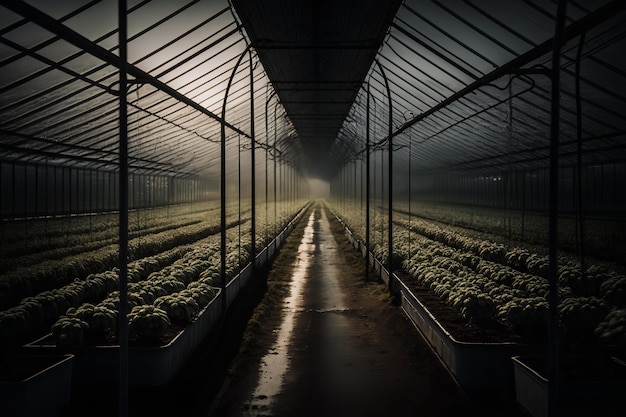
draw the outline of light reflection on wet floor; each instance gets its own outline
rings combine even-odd
[[[277,339],[266,355],[262,358],[259,374],[259,380],[254,390],[249,403],[245,405],[243,415],[247,417],[271,415],[272,401],[280,393],[285,375],[289,367],[290,355],[289,350],[296,319],[300,313],[342,313],[348,310],[343,301],[343,295],[334,268],[337,261],[336,254],[337,246],[324,210],[317,209],[309,217],[298,251],[292,274],[289,295],[284,301],[282,322],[276,333]],[[321,279],[321,288],[323,295],[318,299],[305,301],[302,296],[309,279]],[[318,270],[321,276],[311,276],[312,264],[319,265]],[[342,320],[335,325],[345,325]]]
[[[266,355],[262,358],[259,379],[249,404],[245,408],[249,411],[243,416],[256,416],[260,411],[265,413],[269,410],[273,398],[280,391],[284,375],[287,369],[289,360],[288,349],[295,322],[296,313],[303,311],[302,302],[302,294],[306,278],[306,274],[311,262],[312,257],[317,249],[314,239],[315,229],[315,211],[310,216],[298,249],[298,254],[292,274],[289,296],[285,299],[283,308],[284,312],[281,325],[277,332],[277,339]]]

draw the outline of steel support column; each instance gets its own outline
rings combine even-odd
[[[548,357],[549,361],[548,380],[548,416],[554,417],[558,415],[558,363],[559,359],[558,344],[558,217],[559,210],[558,203],[559,188],[558,184],[559,164],[559,157],[560,97],[560,58],[562,46],[565,40],[564,31],[566,18],[567,0],[558,0],[553,48],[552,53],[551,90],[550,166],[549,193],[549,315],[548,346],[549,352]]]
[[[128,250],[128,143],[127,120],[127,98],[126,94],[127,82],[126,64],[127,60],[127,7],[126,0],[118,0],[119,38],[119,82],[120,86],[119,105],[119,167],[120,171],[119,180],[119,198],[120,202],[119,213],[119,256],[118,260],[119,276],[119,325],[119,413],[120,417],[126,417],[128,413],[128,325],[127,314],[128,286],[128,270],[127,266]]]
[[[251,193],[250,197],[251,199],[251,242],[250,257],[252,264],[251,266],[253,271],[256,267],[256,185],[256,180],[255,171],[256,167],[255,158],[255,128],[254,87],[254,71],[252,50],[248,50],[250,63],[250,135],[251,157],[251,177],[250,181]]]
[[[396,291],[392,274],[394,269],[393,258],[393,123],[392,100],[390,86],[382,65],[376,60],[377,65],[383,78],[387,94],[388,102],[388,185],[387,183],[388,191],[388,265],[389,279],[388,284],[389,290],[392,295],[395,295]]]
[[[225,313],[227,305],[226,288],[227,281],[226,276],[226,230],[227,226],[226,215],[226,107],[230,88],[239,66],[244,57],[249,51],[254,44],[249,44],[246,48],[240,55],[234,67],[230,76],[225,90],[223,104],[222,102],[221,129],[220,154],[220,268],[222,296],[222,313]],[[250,137],[246,133],[245,137]]]
[[[265,148],[265,240],[264,244],[267,245],[269,242],[269,226],[268,228],[269,220],[269,182],[268,178],[269,174],[268,162],[269,156],[269,119],[268,115],[269,103],[275,94],[275,90],[273,90],[269,97],[266,99],[265,106],[265,133],[266,137]]]
[[[273,188],[274,210],[274,231],[273,235],[274,241],[276,242],[275,238],[277,237],[277,188],[277,155],[278,157],[277,148],[277,129],[278,131],[277,122],[278,124],[277,115],[277,108],[279,103],[277,102],[274,106],[274,126],[273,157]],[[277,248],[275,243],[275,251]]]
[[[366,256],[365,260],[366,272],[366,280],[369,280],[369,274],[370,268],[369,263],[370,243],[370,231],[371,227],[370,220],[370,208],[371,186],[371,182],[370,169],[371,165],[370,156],[371,151],[370,146],[370,85],[368,81],[367,85],[366,114],[366,183],[366,215],[365,236]]]

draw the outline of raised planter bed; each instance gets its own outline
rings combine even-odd
[[[253,277],[252,263],[249,263],[242,271],[229,282],[224,291],[218,289],[215,297],[200,313],[196,320],[183,329],[174,334],[170,341],[160,346],[130,346],[129,351],[129,385],[165,385],[179,370],[188,358],[200,344],[218,325],[223,316],[224,307],[228,307]],[[28,351],[58,354],[67,353],[75,355],[72,376],[76,382],[116,383],[119,379],[119,345],[81,346],[62,348],[52,343],[51,335],[47,335],[23,347]],[[297,220],[305,211],[305,206],[272,242],[261,251],[255,260],[255,265],[260,268],[267,263],[282,244],[284,239],[292,230]]]
[[[457,340],[411,291],[408,287],[398,279],[401,295],[401,304],[402,308],[442,362],[455,378],[459,384],[470,391],[487,389],[493,389],[503,392],[511,393],[513,388],[513,371],[510,357],[518,355],[527,355],[538,354],[543,347],[536,345],[531,345],[513,342],[494,342],[490,343],[466,342]]]
[[[626,363],[614,357],[603,356],[569,356],[562,358],[559,368],[558,401],[557,407],[559,414],[573,417],[597,415],[606,417],[626,415]],[[548,385],[546,359],[538,356],[516,356],[512,358],[514,370],[516,400],[532,417],[548,417]]]
[[[217,290],[215,298],[202,310],[197,319],[182,330],[167,344],[160,346],[130,346],[129,351],[129,385],[162,385],[168,382],[178,371],[190,355],[217,324],[221,317],[221,290]],[[67,348],[61,348],[49,343],[50,339],[49,335],[24,347],[30,350],[51,353],[70,353],[74,355],[74,365],[73,378],[77,381],[111,383],[118,381],[119,377],[119,345],[103,346],[78,346]]]
[[[458,383],[470,392],[488,389],[504,393],[512,397],[514,393],[514,385],[513,368],[511,364],[511,357],[517,355],[527,355],[538,354],[542,346],[511,342],[470,342],[457,340],[429,310],[402,280],[394,273],[392,277],[395,288],[399,289],[401,307],[431,348]],[[369,262],[385,284],[389,284],[389,274],[386,268],[362,245],[361,252],[369,255]],[[350,241],[355,241],[353,235],[349,233]]]
[[[496,390],[513,396],[513,369],[511,363],[511,356],[535,354],[541,351],[541,346],[512,342],[491,342],[485,343],[460,341],[453,336],[396,274],[392,274],[394,287],[399,289],[400,301],[403,310],[442,362],[459,384],[469,391],[478,391],[484,389]],[[385,283],[389,285],[389,274],[387,270],[370,252],[370,264]],[[367,248],[361,244],[361,253],[368,254]],[[347,233],[354,246],[356,241],[352,234]]]
[[[21,416],[44,417],[57,415],[61,409],[69,403],[70,397],[73,359],[73,355],[22,354],[9,356],[1,358],[0,375],[0,415],[7,417]]]
[[[412,277],[402,271],[396,271],[390,276],[384,265],[360,242],[358,247],[376,272],[386,282],[391,279],[390,287],[394,295],[398,295],[403,309],[435,353],[454,378],[468,391],[490,392],[495,391],[506,393],[506,398],[513,401],[515,393],[515,382],[513,366],[511,362],[511,356],[530,356],[539,355],[545,352],[546,332],[538,326],[518,329],[516,334],[507,326],[492,318],[483,318],[464,313],[464,317],[449,304],[444,303],[431,288],[420,285],[420,280]],[[568,355],[588,356],[601,353],[608,357],[618,351],[606,345],[595,344],[588,339],[582,339],[571,343],[562,351]],[[626,415],[626,402],[617,405],[619,411],[615,414],[612,409],[600,414],[593,412],[593,408],[598,406],[603,400],[586,402],[594,405],[584,413],[577,413],[581,407],[558,415],[593,415],[622,416]],[[541,286],[534,282],[526,290],[529,296],[538,296],[541,292]],[[448,246],[446,236],[432,240]],[[622,398],[626,397],[626,388],[618,386]],[[349,239],[357,247],[353,235],[348,232]],[[480,258],[491,259],[489,255],[485,258],[481,252]],[[571,385],[568,381],[563,386]],[[501,265],[507,264],[499,261]]]

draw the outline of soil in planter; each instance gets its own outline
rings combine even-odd
[[[432,290],[416,283],[415,280],[406,273],[402,271],[396,271],[396,275],[401,279],[418,299],[454,338],[456,340],[462,342],[485,343],[523,343],[528,341],[519,335],[514,333],[503,325],[492,320],[487,320],[474,323],[463,317],[449,305],[441,300]]]

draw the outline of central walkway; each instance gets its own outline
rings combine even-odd
[[[300,244],[297,259],[294,263],[289,295],[284,301],[282,321],[274,331],[275,339],[260,362],[259,367],[240,379],[254,382],[234,384],[228,390],[241,391],[228,396],[228,403],[216,414],[231,417],[284,416],[353,417],[479,415],[434,357],[399,310],[373,294],[361,277],[355,277],[354,266],[349,264],[337,244],[324,209],[318,207],[311,213]]]
[[[367,376],[359,374],[361,368],[352,366],[357,354],[346,338],[350,321],[347,317],[350,312],[345,306],[343,293],[339,283],[340,267],[341,263],[328,220],[323,210],[317,210],[310,215],[298,252],[297,260],[292,277],[290,296],[285,301],[285,313],[276,342],[262,361],[260,377],[245,415],[257,416],[260,409],[271,414],[273,408],[297,411],[298,416],[310,412],[324,414],[341,410],[342,406],[363,400],[356,389]],[[293,335],[294,321],[297,317],[299,330]],[[294,361],[304,361],[289,368],[289,357]]]

